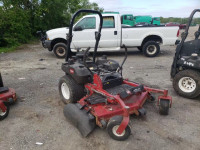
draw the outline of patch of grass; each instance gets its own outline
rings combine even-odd
[[[0,47],[0,53],[3,53],[12,52],[16,50],[21,46],[26,45],[24,44],[16,44],[16,45],[9,47]],[[34,44],[38,43],[39,39],[38,41],[38,38],[33,37],[30,41],[27,42],[27,44]]]
[[[0,47],[0,53],[5,53],[15,51],[19,45],[14,45],[16,46],[8,47]]]

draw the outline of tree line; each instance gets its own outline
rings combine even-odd
[[[32,39],[36,34],[37,30],[47,30],[60,27],[65,27],[69,25],[70,19],[73,13],[82,8],[103,11],[103,8],[101,8],[95,3],[90,3],[89,0],[0,0],[0,47],[7,47],[19,44],[20,43],[26,43]]]
[[[36,35],[36,31],[41,30],[47,30],[60,27],[65,27],[69,25],[72,14],[78,10],[83,8],[88,9],[98,10],[102,12],[104,8],[100,8],[97,3],[90,3],[89,0],[0,0],[0,47],[9,47],[17,45],[21,43],[26,43],[32,39]],[[161,23],[174,22],[182,23],[183,24],[187,23],[188,18],[175,18],[171,17],[169,18],[165,18],[161,17]],[[193,24],[200,24],[200,18],[194,18]]]
[[[180,18],[172,17],[166,18],[160,17],[161,23],[176,22],[182,24],[187,24],[188,22],[188,18]],[[200,18],[193,18],[192,25],[200,24]]]

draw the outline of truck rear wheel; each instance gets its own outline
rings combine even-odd
[[[143,46],[142,50],[145,56],[150,57],[154,57],[158,55],[160,51],[160,47],[158,43],[154,41],[150,41],[146,42]]]
[[[54,45],[53,50],[53,51],[56,56],[56,57],[61,58],[65,58],[65,57],[67,53],[67,45],[63,43],[58,43]]]
[[[188,69],[186,70],[185,70],[178,72],[175,76],[173,80],[173,86],[176,92],[181,96],[188,98],[195,98],[200,95],[200,73],[196,71]]]

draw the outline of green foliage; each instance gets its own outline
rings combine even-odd
[[[182,24],[187,24],[188,20],[188,18],[173,18],[175,17],[166,18],[160,17],[161,21],[161,23],[176,22]],[[192,24],[194,25],[199,24],[200,24],[200,18],[193,18]]]
[[[98,7],[97,3],[90,3],[89,0],[0,0],[0,47],[6,47],[4,46],[11,47],[17,45],[20,43],[26,43],[34,36],[36,36],[36,31],[41,30],[47,30],[60,27],[68,26],[72,15],[77,10],[85,8],[86,9],[91,9],[103,11],[103,9]]]

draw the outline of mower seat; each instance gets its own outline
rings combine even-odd
[[[7,87],[0,87],[0,94],[4,93],[9,91],[9,88]]]
[[[105,90],[111,88],[121,85],[123,83],[123,79],[121,75],[120,74],[115,72],[115,73],[108,74],[103,76],[101,80],[102,80],[103,85],[103,89]]]

